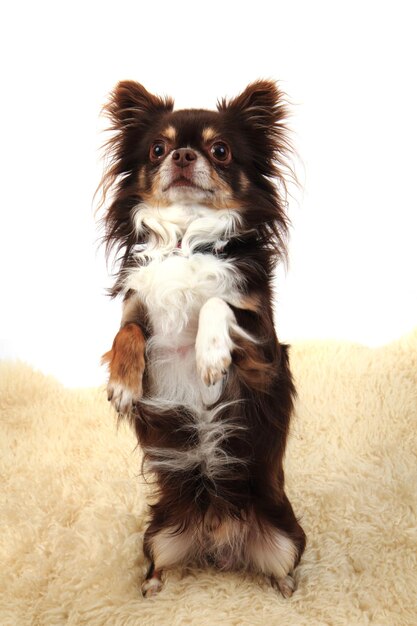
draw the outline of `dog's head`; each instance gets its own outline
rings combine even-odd
[[[272,221],[285,230],[285,220],[280,189],[271,179],[276,179],[284,189],[289,144],[285,125],[286,111],[283,95],[273,81],[258,81],[249,85],[237,98],[220,100],[216,111],[197,109],[173,110],[173,99],[152,95],[141,84],[131,81],[123,81],[116,86],[105,109],[110,120],[113,133],[108,143],[110,159],[108,169],[103,178],[104,197],[110,189],[113,195],[106,217],[107,243],[122,248],[132,244],[131,212],[141,203],[162,208],[175,204],[183,204],[219,209],[240,209],[247,228]]]

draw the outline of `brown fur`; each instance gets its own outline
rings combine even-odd
[[[109,375],[109,381],[114,384],[121,384],[134,393],[140,390],[138,394],[141,394],[142,386],[142,379],[145,368],[145,339],[141,329],[136,323],[129,323],[122,327],[119,331],[114,339],[112,349],[102,356],[102,362],[108,365]]]

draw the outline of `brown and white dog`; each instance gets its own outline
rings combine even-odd
[[[108,143],[109,164],[102,180],[106,250],[120,254],[117,277],[111,294],[125,297],[122,321],[111,350],[103,357],[109,368],[108,396],[118,413],[131,419],[144,454],[144,471],[156,476],[157,499],[150,509],[150,522],[144,537],[144,551],[151,564],[141,591],[148,596],[160,591],[162,570],[189,564],[210,565],[223,570],[246,570],[266,574],[286,597],[294,590],[293,572],[305,548],[305,535],[284,492],[283,458],[295,392],[288,363],[287,346],[279,343],[274,330],[272,302],[272,277],[277,260],[285,255],[286,220],[284,199],[289,143],[286,130],[284,97],[273,81],[259,81],[249,85],[237,98],[219,101],[217,111],[194,109],[173,111],[173,100],[150,94],[141,84],[127,80],[116,85],[106,107],[113,133]]]

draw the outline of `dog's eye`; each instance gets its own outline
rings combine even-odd
[[[155,162],[165,155],[166,151],[166,144],[163,140],[158,140],[153,143],[150,150],[150,159]]]
[[[230,162],[231,158],[231,153],[230,149],[226,143],[222,142],[216,142],[210,147],[210,152],[213,158],[217,161],[222,163],[226,163]]]

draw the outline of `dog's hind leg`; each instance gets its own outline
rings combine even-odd
[[[289,598],[295,590],[295,582],[292,574],[300,559],[305,547],[305,534],[294,514],[290,503],[284,493],[281,503],[267,513],[264,509],[263,515],[256,516],[249,533],[247,543],[247,554],[253,568],[258,571],[270,577],[272,584],[278,588],[284,597]]]
[[[184,562],[193,548],[192,533],[188,530],[179,531],[175,528],[168,527],[158,530],[150,524],[145,534],[144,543],[144,549],[145,553],[151,560],[151,564],[142,586],[142,592],[145,597],[149,597],[159,592],[162,588],[163,584],[161,579],[163,570],[171,568]]]
[[[261,572],[270,577],[272,583],[278,587],[284,597],[290,597],[294,590],[295,586],[293,577],[291,576],[298,558],[298,551],[295,543],[284,533],[278,529],[264,523],[261,528],[253,528],[248,538],[247,551],[248,557],[254,570]]]

